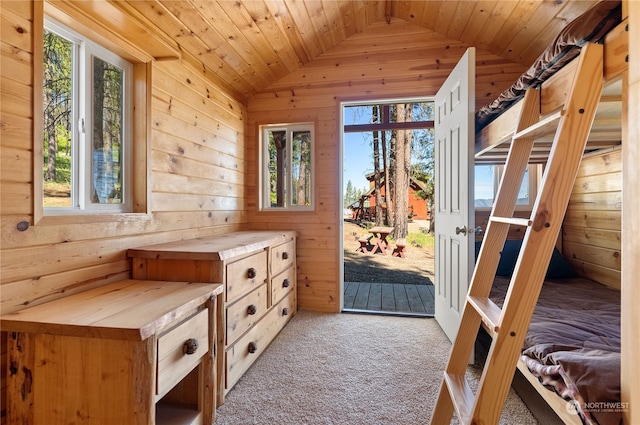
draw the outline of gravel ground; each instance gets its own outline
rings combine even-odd
[[[417,247],[409,245],[405,248],[406,258],[390,256],[391,250],[396,246],[392,244],[387,256],[379,253],[372,254],[357,252],[359,245],[358,238],[369,234],[366,229],[351,221],[345,220],[344,225],[344,282],[370,282],[416,284],[433,284],[434,258],[433,247]]]

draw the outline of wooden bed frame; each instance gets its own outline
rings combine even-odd
[[[606,119],[599,121],[599,116],[601,109],[610,114],[611,109],[621,108],[622,100],[620,92],[622,87],[621,76],[628,68],[628,25],[626,19],[606,35],[604,43],[604,65],[603,74],[604,84],[606,88],[601,99],[601,106],[595,120],[587,146],[587,150],[596,150],[619,144],[622,137],[620,127],[612,128],[605,123]],[[476,133],[475,148],[475,163],[499,164],[504,163],[516,122],[522,106],[522,100],[507,110],[485,127]],[[559,105],[559,99],[564,99],[566,89],[569,85],[566,80],[573,75],[577,61],[574,60],[541,85],[541,115],[546,115],[558,109]],[[550,145],[550,140],[540,140],[532,156],[532,160],[539,158],[541,162],[546,159]],[[611,107],[601,107],[606,104],[611,104]]]
[[[627,106],[622,98],[623,75],[628,69],[628,25],[626,19],[607,34],[604,41],[604,58],[603,81],[605,86],[598,111],[585,152],[600,150],[620,144],[623,137],[622,130],[625,125],[612,128],[607,119],[608,114],[620,114],[625,121]],[[522,105],[522,100],[507,110],[476,134],[475,149],[475,164],[504,164]],[[567,83],[578,61],[574,60],[541,85],[541,115],[546,115],[557,110],[559,106],[558,99],[564,98],[565,89],[571,85]],[[565,423],[578,425],[582,423],[578,416],[567,411],[567,402],[553,392],[543,386],[531,373],[523,362],[519,360],[518,368],[527,380],[553,410]],[[551,140],[537,140],[531,159],[531,163],[541,162],[545,161],[551,145]],[[601,120],[598,115],[602,109]]]

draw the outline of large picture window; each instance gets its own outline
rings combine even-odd
[[[313,140],[314,136],[312,124],[293,124],[291,125],[267,125],[261,127],[262,165],[262,209],[313,209]]]
[[[132,64],[54,20],[46,18],[43,41],[43,160],[43,207],[46,215],[78,213],[114,213],[131,211],[130,169],[131,155]]]

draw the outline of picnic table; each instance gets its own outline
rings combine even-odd
[[[383,255],[387,255],[386,249],[389,247],[389,243],[387,240],[388,235],[392,233],[394,229],[393,227],[377,226],[369,229],[369,233],[373,234],[375,239],[375,243],[373,247],[370,252],[374,254],[379,250]]]

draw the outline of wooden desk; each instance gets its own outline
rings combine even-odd
[[[7,419],[10,424],[33,424],[62,425],[80,423],[100,425],[211,424],[215,423],[215,354],[214,350],[216,299],[224,288],[219,284],[131,280],[124,280],[0,317],[2,329],[8,332],[9,375],[7,393]]]
[[[374,245],[370,252],[374,254],[379,250],[383,255],[387,255],[386,249],[389,247],[389,243],[387,240],[388,235],[393,232],[394,228],[392,227],[386,227],[379,226],[369,229],[369,232],[373,234],[376,240]]]

